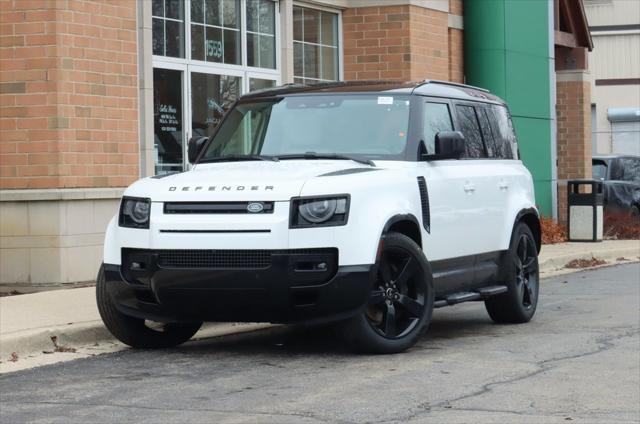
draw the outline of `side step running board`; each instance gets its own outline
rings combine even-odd
[[[507,292],[507,286],[503,285],[494,285],[492,286],[483,287],[474,291],[454,293],[448,296],[443,299],[439,299],[434,302],[434,308],[438,308],[465,302],[485,299],[491,296]]]

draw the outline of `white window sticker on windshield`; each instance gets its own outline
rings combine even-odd
[[[393,103],[393,97],[378,97],[378,104],[381,105],[392,105]]]

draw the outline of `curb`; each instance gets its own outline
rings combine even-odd
[[[108,343],[119,344],[104,326],[101,320],[94,320],[77,323],[72,323],[62,326],[56,326],[19,331],[13,334],[5,334],[0,341],[0,359],[3,363],[14,351],[20,357],[54,350],[56,346],[52,343],[52,337],[57,337],[57,346],[63,347],[72,347],[97,345],[101,343]],[[620,263],[631,263],[640,260],[640,247],[635,246],[608,250],[604,252],[596,249],[578,253],[560,255],[545,259],[539,262],[541,277],[547,278],[557,274],[567,273],[580,271],[589,268],[575,269],[568,269],[564,266],[572,260],[597,258],[606,261],[608,265]],[[274,327],[276,325],[260,323],[208,323],[193,337],[197,339],[216,337],[253,331]],[[618,258],[626,258],[627,262],[618,261]]]
[[[111,343],[127,347],[117,341],[104,326],[101,320],[78,323],[69,323],[68,325],[48,328],[20,331],[19,334],[3,336],[0,345],[0,359],[4,362],[15,352],[20,357],[54,351],[55,347],[51,337],[57,337],[56,342],[59,347],[65,348],[97,345],[105,343]],[[192,340],[218,337],[255,331],[279,326],[274,324],[258,323],[205,323]]]
[[[640,247],[625,247],[627,248],[611,249],[605,252],[596,250],[594,250],[587,252],[568,254],[545,259],[539,263],[540,271],[541,274],[547,274],[559,270],[566,269],[565,265],[573,260],[582,259],[589,259],[594,258],[606,261],[608,263],[619,263],[618,258],[625,258],[629,262],[623,262],[626,263],[637,262],[640,258]],[[575,269],[574,271],[578,271],[581,269]]]

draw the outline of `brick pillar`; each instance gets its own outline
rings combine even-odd
[[[558,219],[562,224],[566,224],[567,212],[567,180],[573,179],[592,178],[592,173],[591,159],[592,155],[591,128],[591,113],[590,108],[591,100],[589,72],[582,70],[556,71],[557,142],[558,199]]]
[[[459,57],[462,53],[462,38],[455,34],[450,37],[448,26],[448,13],[441,11],[410,5],[403,6],[367,7],[346,9],[343,13],[344,62],[345,66],[344,76],[346,80],[375,80],[379,79],[417,81],[427,79],[449,80],[452,74],[451,69],[453,65],[455,79],[461,79],[462,64]],[[452,50],[456,56],[455,63],[450,65],[450,54]],[[455,45],[450,48],[449,41],[451,37]]]
[[[454,82],[465,83],[464,72],[464,51],[463,44],[464,34],[462,28],[462,18],[464,13],[462,0],[450,0],[449,5],[450,19],[448,31],[448,51],[449,73],[449,80]]]
[[[139,148],[138,141],[136,0],[102,1],[0,0],[0,103],[2,110],[0,121],[0,189],[27,189],[119,187],[126,186],[138,177]]]

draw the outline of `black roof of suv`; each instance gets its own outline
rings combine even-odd
[[[242,96],[240,100],[257,99],[300,94],[317,93],[355,93],[378,92],[401,94],[417,94],[434,97],[449,98],[472,101],[482,101],[500,104],[504,104],[503,100],[484,89],[468,85],[436,80],[426,80],[421,82],[373,81],[352,81],[330,82],[309,85],[297,84],[291,84],[255,91]]]

